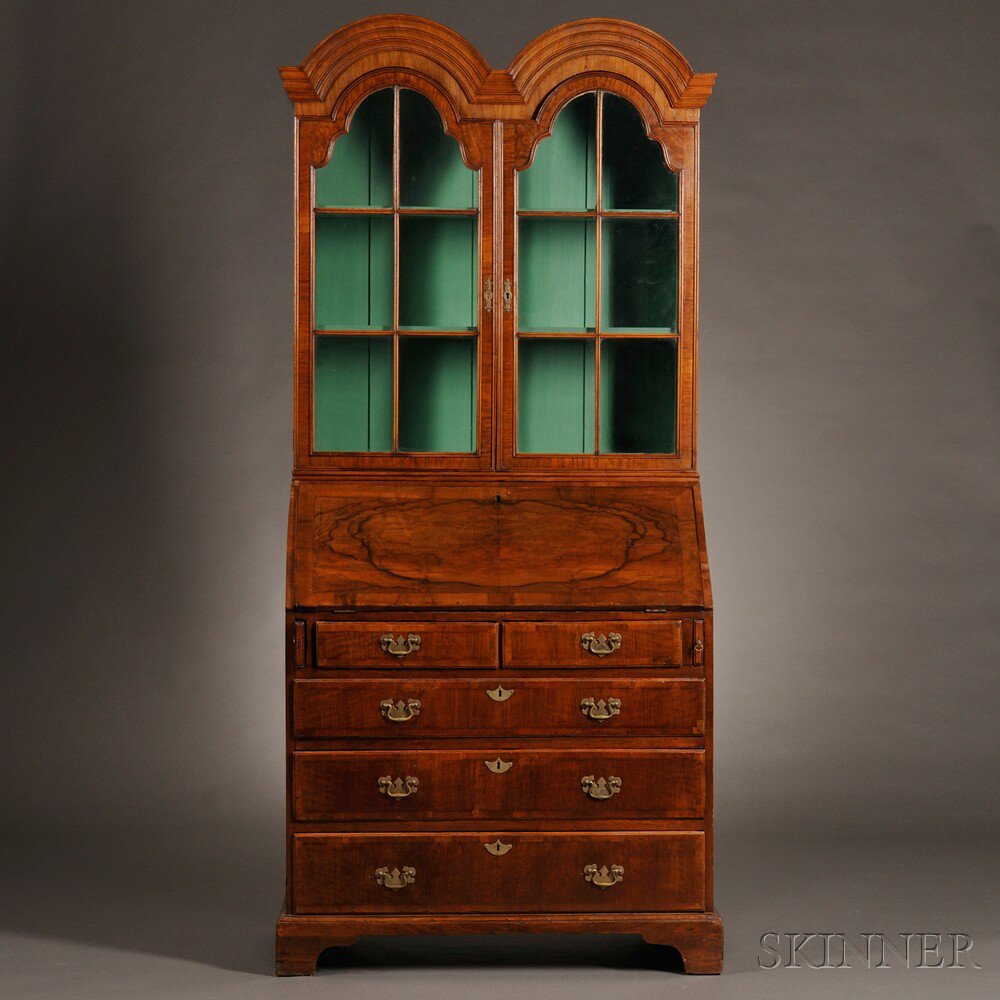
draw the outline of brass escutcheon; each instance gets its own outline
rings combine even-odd
[[[612,865],[609,872],[608,866],[599,867],[591,863],[584,868],[582,874],[585,880],[596,887],[604,889],[608,888],[623,880],[624,868],[620,865]]]
[[[512,312],[512,307],[513,297],[511,280],[508,278],[504,280],[503,289],[503,301],[504,311],[508,313]]]
[[[508,843],[503,843],[499,838],[491,843],[485,843],[484,846],[491,855],[499,857],[504,855],[511,850],[513,845]]]
[[[394,799],[406,798],[419,790],[419,781],[417,777],[411,776],[392,778],[390,774],[378,778],[378,788],[380,793]]]
[[[595,800],[601,800],[610,798],[621,790],[623,780],[619,777],[612,776],[606,780],[604,777],[597,778],[593,775],[588,775],[581,778],[581,787],[584,794]]]
[[[492,312],[494,296],[492,278],[486,278],[484,283],[483,300],[484,304],[483,306],[484,312],[488,314]]]
[[[488,760],[484,762],[488,769],[495,774],[503,774],[510,770],[513,766],[515,762],[505,762],[499,757],[492,761]]]
[[[621,703],[619,698],[600,699],[586,698],[581,701],[581,710],[586,717],[598,722],[602,722],[620,713]]]
[[[417,634],[409,634],[405,637],[401,635],[394,638],[392,634],[383,634],[380,638],[381,649],[388,654],[400,658],[419,650],[421,643],[421,637]]]
[[[506,689],[499,685],[497,688],[489,690],[485,692],[490,699],[496,702],[503,702],[510,699],[514,693],[513,689]]]
[[[407,699],[406,703],[401,700],[394,702],[390,699],[386,699],[379,703],[382,716],[390,721],[402,723],[410,720],[419,714],[422,702],[416,699]]]
[[[387,867],[380,867],[375,870],[376,882],[390,890],[399,890],[414,882],[416,873],[413,867],[406,866],[401,869],[395,868],[391,870]]]
[[[609,655],[620,648],[622,640],[620,633],[611,632],[606,636],[602,633],[596,637],[594,632],[588,632],[581,635],[581,644],[584,649],[592,654],[599,656]]]

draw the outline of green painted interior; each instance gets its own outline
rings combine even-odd
[[[314,446],[316,451],[346,451],[359,452],[392,450],[392,400],[393,356],[392,337],[317,335],[315,339],[314,366]]]
[[[399,447],[401,451],[469,453],[475,451],[476,347],[474,338],[454,337],[403,337],[399,345]]]
[[[390,207],[392,203],[393,92],[391,88],[378,91],[365,99],[352,116],[348,132],[335,140],[330,161],[325,167],[315,170],[315,205],[323,207]]]
[[[595,349],[593,340],[531,338],[519,340],[518,366],[518,452],[523,453],[593,453],[595,445]]]
[[[601,453],[674,453],[676,449],[676,360],[677,340],[659,340],[650,338],[616,339],[601,340],[600,449]]]
[[[678,206],[678,176],[667,168],[663,151],[658,142],[648,139],[640,113],[629,101],[606,92],[603,97],[602,188],[602,205],[604,210],[663,210],[676,211]]]
[[[520,210],[579,211],[594,210],[596,202],[596,93],[587,93],[571,101],[562,109],[554,122],[551,135],[539,143],[531,166],[518,175],[518,206]]]
[[[476,313],[477,225],[474,217],[401,216],[400,221],[400,242],[399,319],[400,327],[447,330],[474,330],[477,324]]]
[[[520,330],[550,332],[573,331],[593,331],[595,327],[596,306],[596,222],[591,219],[557,219],[522,217],[519,221],[518,270],[518,321]]]
[[[400,93],[400,199],[403,207],[475,208],[478,200],[478,172],[465,167],[457,141],[444,132],[443,121],[433,104],[423,95],[415,91],[404,89]]]
[[[676,332],[677,320],[677,247],[678,219],[604,219],[602,224],[602,333],[627,329]]]
[[[392,329],[393,266],[393,225],[390,216],[359,216],[323,215],[315,218],[315,260],[314,321],[316,329]]]

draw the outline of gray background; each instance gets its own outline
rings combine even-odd
[[[5,3],[0,24],[4,487],[3,684],[3,955],[0,996],[101,997],[414,996],[803,995],[997,995],[997,878],[997,430],[997,4],[985,2],[560,3],[426,0],[393,5],[453,26],[501,68],[535,35],[568,19],[610,13],[657,29],[719,84],[703,116],[701,464],[717,612],[717,900],[727,923],[727,975],[706,981],[665,975],[670,953],[614,938],[363,943],[313,981],[270,979],[272,927],[282,892],[282,619],[284,532],[291,453],[292,113],[276,73],[341,24],[384,9],[365,3]],[[968,931],[983,972],[758,972],[758,939],[764,931]]]

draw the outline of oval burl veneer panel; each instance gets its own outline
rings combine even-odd
[[[330,484],[307,481],[299,484],[295,504],[294,604],[315,607],[582,607],[705,607],[694,489],[690,484],[637,487],[566,486],[555,490],[544,486],[489,486],[347,483]]]
[[[641,515],[629,518],[627,510],[595,507],[585,502],[556,503],[549,501],[497,502],[492,499],[405,503],[363,512],[351,528],[353,536],[363,540],[374,570],[419,582],[454,582],[479,587],[495,585],[499,573],[514,586],[585,580],[604,576],[621,568],[629,560],[629,553],[647,532]],[[569,549],[579,539],[584,528],[593,550],[586,561],[563,567],[553,566],[551,552]],[[546,546],[511,546],[505,542],[516,535],[545,538]]]

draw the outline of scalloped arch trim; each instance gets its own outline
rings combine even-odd
[[[385,69],[403,69],[424,76],[450,93],[459,118],[496,117],[521,121],[530,118],[553,87],[575,76],[597,71],[619,74],[645,91],[655,106],[679,109],[699,109],[708,101],[716,74],[694,72],[687,61],[669,42],[650,30],[623,20],[602,18],[579,20],[549,30],[531,42],[517,55],[506,71],[492,70],[478,50],[457,33],[433,21],[411,15],[386,15],[367,18],[342,27],[318,44],[300,67],[281,67],[280,74],[298,116],[330,116],[341,94],[355,81]]]

